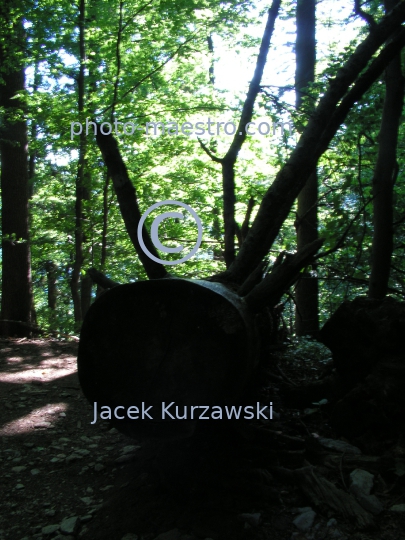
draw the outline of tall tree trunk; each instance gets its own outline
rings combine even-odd
[[[30,141],[29,162],[28,172],[29,192],[29,198],[32,198],[34,191],[34,179],[36,171],[37,149],[36,151],[35,145],[37,138],[37,125],[34,120],[32,120],[31,127],[31,137]],[[34,81],[32,89],[34,95],[38,91],[38,87],[40,83],[40,77],[38,65],[38,61],[36,61],[34,68]]]
[[[2,163],[1,172],[2,226],[2,292],[1,319],[31,323],[32,307],[31,267],[30,263],[28,201],[28,146],[24,99],[15,97],[25,91],[25,77],[22,53],[25,43],[22,19],[12,21],[12,11],[16,7],[14,2],[6,1],[1,6],[0,13],[2,32],[0,39],[0,65],[2,69],[2,83],[0,87],[0,104],[4,109],[4,119],[0,141],[0,147]],[[30,329],[21,325],[6,322],[2,324],[1,331],[3,335],[11,335],[26,336],[30,334]]]
[[[315,34],[316,28],[316,20],[315,16],[316,4],[315,0],[297,0],[296,23],[297,28],[296,43],[296,71],[295,75],[296,109],[302,108],[307,85],[315,80],[316,50]],[[297,335],[316,335],[319,330],[318,309],[318,281],[308,270],[301,274],[297,284],[295,293],[296,309],[295,328]],[[308,179],[304,187],[298,196],[297,216],[296,220],[297,248],[300,249],[318,238],[318,218],[317,214],[318,182],[316,169]]]
[[[403,107],[404,87],[404,80],[401,67],[401,56],[399,53],[387,67],[385,73],[385,97],[379,137],[379,146],[373,181],[373,190],[374,230],[372,246],[371,271],[368,294],[370,298],[383,299],[387,293],[390,271],[391,259],[393,248],[393,190],[398,171],[396,156],[399,125]],[[395,6],[397,0],[385,0],[384,5],[387,12]]]
[[[56,310],[57,302],[57,297],[56,276],[57,268],[56,264],[52,261],[45,261],[45,268],[47,275],[48,302],[48,307],[53,310]]]
[[[80,281],[81,270],[83,263],[83,221],[84,217],[83,212],[83,200],[88,198],[87,189],[85,185],[86,145],[86,136],[83,129],[79,141],[79,150],[78,169],[76,179],[75,223],[75,257],[70,284],[74,308],[74,315],[75,323],[79,326],[83,318],[81,306]],[[84,34],[85,30],[85,0],[79,0],[79,48],[80,64],[78,78],[78,108],[80,121],[83,121],[85,89],[85,38]]]

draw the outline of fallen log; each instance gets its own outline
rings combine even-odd
[[[271,326],[267,311],[274,306],[288,286],[296,279],[300,269],[310,262],[324,240],[319,239],[298,251],[295,255],[290,255],[256,286],[242,297],[221,283],[173,278],[161,279],[114,286],[99,297],[89,310],[83,323],[78,354],[78,373],[83,392],[94,408],[94,423],[100,411],[100,418],[111,420],[119,430],[131,436],[188,437],[194,432],[197,420],[234,420],[259,418],[260,403],[248,403],[240,413],[242,395],[251,380],[271,333]],[[236,408],[230,417],[227,410],[218,412],[223,407]],[[167,404],[172,404],[175,410],[166,415]],[[216,416],[205,416],[216,406]],[[144,411],[148,407],[153,410],[154,416]]]
[[[166,413],[162,419],[162,404],[174,403],[171,413],[178,407],[178,414],[184,416],[184,407],[190,407],[236,406],[257,365],[259,356],[259,341],[253,317],[242,299],[221,284],[178,279],[166,279],[140,282],[117,286],[105,292],[90,308],[83,323],[78,354],[78,375],[84,394],[92,404],[97,403],[98,412],[103,405],[111,410],[111,420],[119,430],[131,436],[186,437],[193,433],[196,423],[196,415],[173,420]],[[152,420],[148,417],[133,419],[123,413],[131,406],[142,407],[152,406]],[[114,417],[115,407],[121,407],[117,413],[121,418]],[[100,418],[108,418],[108,410],[106,414]]]

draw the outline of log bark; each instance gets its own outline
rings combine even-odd
[[[182,412],[184,406],[236,405],[253,374],[259,358],[259,341],[253,318],[240,298],[219,283],[176,279],[165,279],[140,282],[117,286],[101,295],[90,308],[83,324],[78,354],[78,373],[83,392],[91,404],[96,402],[101,406],[118,407],[141,406],[142,402],[153,406],[153,419],[135,420],[115,420],[116,428],[131,436],[145,435],[151,437],[186,437],[192,434],[196,423],[194,419],[174,420],[161,418],[161,405],[174,402]]]

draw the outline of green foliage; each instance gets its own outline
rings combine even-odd
[[[248,24],[262,24],[264,20],[251,16],[253,2],[246,0],[160,0],[156,2],[105,0],[87,1],[85,36],[85,108],[82,117],[78,117],[77,88],[79,56],[78,4],[61,0],[35,0],[26,6],[16,2],[15,19],[24,14],[27,43],[27,92],[30,152],[36,163],[31,202],[31,227],[32,272],[38,324],[65,333],[74,332],[73,309],[69,282],[75,257],[75,183],[77,174],[79,137],[71,137],[71,121],[130,122],[142,127],[147,122],[206,122],[209,117],[217,121],[238,121],[245,96],[220,91],[209,83],[209,67],[218,54],[215,45],[217,37],[231,50],[249,50],[253,58],[258,52],[259,39],[244,32]],[[325,238],[325,250],[333,248],[346,233],[345,241],[340,249],[321,259],[316,270],[321,286],[320,315],[323,322],[342,300],[365,292],[370,271],[370,251],[373,230],[371,192],[384,92],[383,81],[378,81],[352,110],[319,164],[319,234]],[[203,240],[199,253],[185,264],[171,268],[174,274],[184,277],[206,277],[224,269],[223,244],[221,167],[204,153],[196,137],[149,136],[137,130],[133,135],[118,135],[119,147],[138,195],[141,213],[156,202],[167,199],[183,201],[197,212],[203,222]],[[89,196],[83,207],[83,272],[94,266],[119,283],[147,278],[128,237],[111,184],[106,188],[106,171],[91,129],[86,138],[86,186]],[[251,137],[246,140],[236,162],[236,221],[242,224],[250,197],[255,200],[253,219],[263,196],[296,143],[297,133],[266,137]],[[318,57],[318,75],[298,116],[287,93],[292,89],[263,89],[256,103],[254,121],[267,121],[270,125],[291,118],[297,132],[301,131],[329,80],[366,32],[366,26],[342,53],[335,42]],[[404,289],[405,193],[402,171],[404,160],[404,129],[401,125],[398,159],[400,172],[395,188],[395,247],[390,285],[393,291]],[[196,226],[190,221],[166,220],[161,227],[161,239],[168,245],[192,245],[196,237]],[[270,266],[280,251],[295,251],[296,244],[293,209],[268,257]],[[47,302],[48,284],[46,260],[56,264],[57,310],[50,309]],[[232,139],[221,133],[201,138],[215,155],[223,157]],[[303,353],[321,357],[324,353],[311,342],[303,341],[298,344]],[[108,226],[106,238],[106,261],[102,264],[104,204],[108,207]],[[294,16],[295,2],[286,2],[280,18],[287,21]],[[368,11],[378,20],[382,15],[381,3],[369,2]],[[287,317],[294,311],[289,297],[284,297]],[[214,38],[214,56],[209,54],[207,36]],[[318,26],[327,29],[330,21],[320,19]]]

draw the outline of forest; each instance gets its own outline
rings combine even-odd
[[[403,336],[405,328],[405,169],[404,92],[405,2],[393,0],[271,0],[0,0],[1,307],[0,326],[1,459],[3,488],[12,495],[0,520],[0,539],[82,538],[119,540],[356,539],[402,540],[403,530],[405,459],[405,373]],[[72,500],[80,490],[87,514]],[[26,524],[20,519],[21,508],[31,516]],[[49,477],[42,488],[42,464]],[[38,463],[26,453],[38,450]],[[99,501],[94,492],[109,490]],[[114,446],[121,454],[107,458]]]

